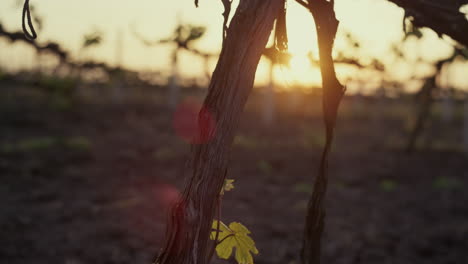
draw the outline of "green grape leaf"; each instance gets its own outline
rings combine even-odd
[[[234,189],[234,184],[233,186],[234,179],[225,179],[223,186],[220,193],[222,194],[220,195],[224,195],[224,193],[233,189]]]
[[[218,243],[216,246],[216,251],[219,258],[224,259],[228,259],[232,254],[233,249],[236,248],[235,253],[235,258],[238,264],[253,264],[253,258],[252,254],[258,254],[259,252],[257,248],[255,247],[255,243],[249,235],[250,231],[246,227],[241,224],[237,222],[233,222],[229,224],[229,227],[222,222],[218,222],[218,221],[214,219],[212,227],[214,230],[209,237],[213,240],[217,239],[216,238],[217,230],[219,225]]]

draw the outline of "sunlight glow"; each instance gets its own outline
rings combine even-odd
[[[321,80],[320,76],[318,67],[312,67],[308,58],[306,54],[293,55],[291,62],[291,75],[295,82],[300,84],[301,83],[308,83],[316,85],[320,84]]]
[[[152,0],[142,0],[137,3],[124,0],[86,0],[78,1],[42,0],[36,2],[35,16],[44,18],[44,27],[39,30],[39,44],[52,40],[62,44],[75,58],[79,57],[79,50],[83,35],[96,28],[104,33],[102,45],[90,49],[88,55],[96,60],[114,64],[121,60],[123,65],[133,70],[159,72],[163,79],[170,75],[171,53],[174,47],[170,45],[162,45],[155,47],[146,47],[132,35],[129,25],[134,25],[141,34],[152,40],[166,38],[174,31],[179,15],[183,23],[206,26],[207,30],[206,35],[199,41],[195,43],[194,47],[204,52],[215,54],[221,50],[222,3],[218,1],[205,1],[196,9],[190,1],[171,1],[163,3]],[[384,64],[394,63],[392,56],[388,56],[391,44],[401,40],[403,35],[401,23],[404,10],[386,1],[364,0],[336,0],[336,14],[340,24],[335,44],[335,51],[340,50],[349,54],[356,55],[347,45],[344,35],[349,32],[362,44],[361,48],[363,52],[357,56],[364,61],[374,58],[381,59]],[[274,67],[274,79],[279,85],[287,87],[296,85],[309,86],[321,85],[319,68],[308,64],[307,52],[311,52],[318,58],[316,34],[312,16],[309,12],[294,1],[288,1],[287,23],[289,42],[289,51],[293,56],[290,69],[283,67]],[[0,49],[7,47],[9,51],[0,56],[0,64],[15,70],[35,67],[37,60],[32,51],[20,45],[10,45],[0,40]],[[409,54],[424,56],[425,58],[436,59],[447,55],[447,41],[441,40],[435,33],[429,31],[422,42],[413,47],[409,45]],[[180,76],[186,80],[196,80],[205,82],[203,62],[197,57],[186,52],[180,52]],[[14,31],[20,29],[20,10],[15,0],[2,0],[0,4],[0,21],[6,29]],[[466,64],[459,64],[451,71],[452,85],[457,84],[463,86],[466,79]],[[256,75],[256,85],[264,85],[269,82],[270,65],[262,60]],[[414,65],[407,64],[403,68],[401,64],[393,67],[391,72],[409,72]],[[338,79],[345,80],[351,73],[337,67]],[[122,44],[123,54],[116,56],[119,43],[119,32],[122,32]],[[392,74],[398,80],[404,79],[408,74]],[[216,61],[215,57],[210,64],[213,71]],[[111,12],[107,9],[111,2],[113,7]],[[69,13],[63,10],[74,10]]]

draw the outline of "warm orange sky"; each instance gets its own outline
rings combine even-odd
[[[147,48],[132,36],[129,25],[134,24],[139,32],[151,39],[163,38],[171,34],[176,24],[178,15],[184,22],[207,26],[207,35],[195,45],[200,49],[211,52],[219,52],[221,40],[222,5],[220,0],[200,0],[200,8],[195,8],[192,0],[177,1],[147,0],[31,0],[31,4],[36,7],[35,14],[44,17],[44,26],[39,32],[39,42],[53,40],[63,44],[76,55],[82,41],[83,35],[97,29],[105,33],[103,44],[89,51],[87,55],[112,63],[116,61],[116,44],[119,31],[123,32],[124,44],[123,64],[134,69],[145,69],[158,70],[169,74],[170,47],[161,47]],[[349,31],[355,35],[363,45],[367,55],[378,57],[387,62],[393,60],[388,55],[389,45],[403,37],[402,24],[403,10],[384,0],[336,0],[336,14],[341,23],[339,32]],[[320,82],[318,70],[309,69],[304,56],[307,52],[316,49],[314,26],[309,12],[290,0],[288,13],[289,47],[294,56],[292,71],[277,69],[276,74],[283,83],[311,84]],[[436,35],[428,30],[425,39],[420,43],[409,44],[409,51],[415,51],[429,60],[433,60],[447,55],[449,51],[447,41],[438,39]],[[0,42],[0,63],[21,67],[29,65],[34,61],[33,53],[20,47],[5,46],[5,42]],[[8,30],[20,30],[21,10],[18,6],[18,0],[0,0],[0,20]],[[181,59],[180,70],[184,76],[192,77],[202,75],[202,61],[185,53]],[[450,70],[454,86],[468,88],[467,63]],[[408,66],[401,65],[392,70],[392,74],[400,78],[409,78]],[[267,64],[262,62],[258,71],[258,79],[260,83],[265,82],[268,69]],[[337,48],[344,47],[343,37],[339,34],[336,44]],[[419,72],[423,73],[427,70],[423,66]],[[342,68],[343,73],[348,72]]]

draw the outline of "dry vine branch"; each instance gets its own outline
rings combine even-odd
[[[453,62],[455,58],[460,57],[464,57],[465,59],[468,57],[462,49],[458,47],[454,47],[452,55],[447,58],[439,60],[435,64],[435,71],[433,75],[426,78],[424,83],[421,89],[418,93],[420,108],[418,110],[416,121],[411,131],[406,147],[406,153],[412,153],[415,149],[419,138],[423,132],[431,116],[431,109],[434,102],[434,91],[439,89],[437,82],[437,77],[440,76],[443,66],[446,64]]]
[[[321,159],[318,178],[315,181],[313,192],[308,205],[304,234],[303,244],[301,254],[302,263],[307,264],[316,264],[320,263],[321,238],[324,228],[324,220],[325,214],[324,201],[326,193],[328,178],[328,158],[332,144],[338,108],[345,90],[338,80],[336,76],[332,54],[333,46],[339,23],[335,16],[334,7],[334,1],[318,0],[310,0],[307,2],[300,0],[296,0],[302,5],[306,7],[311,12],[315,22],[318,39],[319,52],[323,91],[323,107],[324,121],[326,129],[326,140]]]
[[[223,45],[226,38],[228,27],[228,22],[232,7],[232,4],[233,0],[221,0],[222,3],[224,7],[223,18],[224,18],[223,25],[222,33],[223,35]],[[199,0],[195,0],[195,5],[197,8],[199,4]]]
[[[158,45],[171,43],[171,42],[176,44],[179,49],[185,50],[196,55],[205,59],[217,57],[218,55],[219,54],[215,54],[204,52],[192,47],[191,46],[189,42],[185,41],[182,43],[178,42],[174,40],[166,40],[168,39],[160,40],[150,40],[143,36],[138,32],[134,26],[131,26],[131,30],[133,35],[140,41],[145,45],[149,47],[153,47]]]
[[[468,4],[468,0],[387,0],[397,5],[405,10],[405,17],[413,17],[413,24],[418,27],[426,27],[430,28],[440,35],[444,34],[449,36],[463,45],[468,46],[468,21],[465,14],[464,14],[459,11],[461,6]]]
[[[68,52],[62,49],[59,44],[54,42],[50,42],[44,45],[41,45],[31,41],[26,37],[24,33],[20,32],[9,32],[5,30],[1,24],[0,25],[0,36],[2,36],[6,38],[11,42],[23,42],[33,47],[38,53],[46,51],[54,54],[60,58],[62,60],[66,60],[68,57]]]
[[[0,38],[6,38],[9,42],[13,43],[17,42],[21,42],[30,46],[38,53],[49,53],[55,56],[59,59],[60,63],[69,67],[73,69],[101,69],[107,73],[111,73],[119,71],[123,71],[130,72],[129,70],[122,69],[118,67],[111,66],[106,63],[102,62],[90,61],[78,62],[71,59],[68,51],[64,50],[60,44],[55,42],[49,42],[44,44],[40,44],[36,42],[31,41],[25,36],[23,32],[9,32],[3,28],[2,24],[0,24]]]
[[[207,143],[193,146],[188,168],[185,170],[188,175],[185,188],[180,200],[173,206],[163,250],[155,262],[159,264],[206,264],[210,262],[211,249],[214,245],[209,239],[213,218],[217,210],[219,193],[223,185],[226,174],[234,132],[237,127],[243,108],[253,85],[256,69],[262,53],[267,43],[275,19],[281,8],[284,8],[284,0],[241,0],[238,8],[229,26],[220,57],[212,78],[207,96],[203,106],[205,110],[200,112],[199,119],[201,130],[201,135],[211,135],[211,140]],[[216,120],[216,131],[210,130],[204,125],[211,116]]]

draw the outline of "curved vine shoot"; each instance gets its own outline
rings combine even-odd
[[[325,214],[324,201],[327,189],[328,175],[328,162],[329,154],[331,150],[338,108],[344,93],[345,89],[338,80],[336,76],[332,54],[333,46],[339,23],[335,16],[334,7],[334,1],[318,0],[310,0],[306,2],[298,0],[296,1],[308,9],[311,13],[315,22],[318,40],[320,63],[320,68],[322,77],[323,99],[322,98],[324,120],[326,131],[326,140],[320,163],[319,173],[315,181],[312,195],[308,204],[303,243],[301,254],[301,259],[304,264],[316,264],[320,263],[320,259],[321,239],[324,228],[324,222]]]

